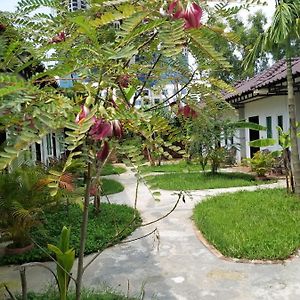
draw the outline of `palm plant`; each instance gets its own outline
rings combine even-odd
[[[293,172],[295,187],[295,193],[300,195],[300,163],[297,137],[296,114],[296,107],[293,84],[291,48],[292,48],[292,40],[300,36],[300,0],[276,0],[276,9],[270,26],[263,35],[258,38],[255,45],[247,57],[245,63],[246,66],[253,62],[257,54],[272,48],[272,47],[284,46],[287,71],[288,104],[290,125],[291,151],[291,161]]]
[[[39,224],[39,217],[43,210],[44,206],[55,199],[50,197],[46,190],[44,185],[38,184],[45,175],[42,170],[37,168],[30,168],[26,167],[9,173],[3,173],[0,177],[0,188],[1,192],[0,197],[0,207],[2,218],[1,216],[0,225],[1,231],[8,233],[15,247],[23,247],[30,244],[30,230]]]

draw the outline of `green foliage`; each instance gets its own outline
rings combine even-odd
[[[276,140],[275,140],[271,138],[267,138],[265,139],[260,139],[249,142],[249,145],[252,147],[265,147],[274,146],[276,144]]]
[[[83,290],[82,293],[82,300],[136,300],[137,298],[128,297],[120,294],[116,292],[108,290],[109,291],[103,291]],[[42,293],[28,293],[28,300],[57,300],[58,296],[57,292],[53,290],[49,290],[49,291]],[[75,294],[73,293],[69,293],[68,298],[70,300],[75,300]],[[20,299],[22,298],[18,298],[16,299]]]
[[[58,283],[58,287],[60,296],[60,300],[66,300],[67,298],[68,289],[70,281],[70,273],[72,269],[75,259],[75,250],[69,247],[70,237],[71,228],[68,229],[65,225],[62,229],[60,236],[60,240],[58,246],[53,245],[48,243],[48,249],[54,253],[55,253],[57,263],[56,266],[56,272]]]
[[[123,205],[110,204],[102,203],[101,208],[101,214],[95,216],[92,204],[89,209],[89,216],[88,230],[85,254],[89,254],[104,249],[111,240],[126,227],[124,231],[113,243],[115,244],[130,234],[140,224],[140,220],[138,212],[127,206]],[[75,249],[76,256],[78,255],[80,238],[80,222],[82,215],[81,209],[76,205],[70,205],[49,209],[45,212],[41,221],[43,225],[31,231],[31,235],[32,239],[46,250],[47,244],[58,244],[61,228],[65,226],[69,227],[73,230],[70,236],[70,247]],[[29,252],[19,255],[1,257],[0,264],[18,264],[35,261],[46,261],[50,259],[43,251],[36,247]],[[129,226],[135,215],[137,215],[137,219]]]
[[[145,177],[151,188],[157,188],[167,190],[194,190],[211,189],[233,187],[261,185],[259,184],[270,183],[265,181],[256,181],[254,176],[248,174],[240,173],[230,173],[232,172],[224,173],[220,172],[215,174],[209,173],[181,173],[179,177],[178,174],[165,174],[161,175],[149,176]]]
[[[274,155],[271,152],[267,151],[257,151],[251,159],[247,159],[251,167],[252,171],[256,172],[258,176],[264,176],[270,171],[271,171],[272,166],[275,161]]]
[[[299,30],[298,21],[300,17],[300,5],[299,1],[279,1],[272,19],[272,22],[265,32],[258,37],[245,59],[244,65],[247,69],[256,59],[256,58],[262,55],[266,52],[273,52],[275,59],[283,58],[289,58],[298,55],[299,43]]]
[[[46,177],[45,173],[41,168],[25,167],[9,173],[4,173],[0,174],[0,199],[1,219],[0,224],[2,229],[8,233],[13,242],[14,246],[19,247],[25,246],[31,243],[29,233],[31,229],[39,225],[41,216],[44,209],[55,202],[55,199],[51,198],[48,190],[43,183]]]
[[[208,162],[210,163],[212,172],[217,172],[220,165],[225,159],[227,149],[221,145],[224,139],[232,138],[235,134],[236,128],[232,120],[235,116],[233,108],[222,101],[207,100],[203,106],[198,111],[198,117],[193,122],[191,128],[191,141],[190,152],[192,156],[198,159],[204,171]]]
[[[195,207],[193,217],[196,225],[208,241],[218,249],[223,255],[236,258],[257,259],[269,259],[273,260],[278,259],[286,259],[292,254],[296,252],[300,245],[299,223],[300,219],[300,203],[298,198],[287,193],[283,190],[257,190],[253,192],[248,192],[244,191],[232,194],[223,194],[208,199]]]

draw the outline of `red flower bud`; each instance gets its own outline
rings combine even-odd
[[[203,14],[203,10],[202,9],[198,4],[194,3],[189,3],[186,9],[184,10],[183,6],[179,0],[174,0],[169,6],[168,10],[168,14],[173,16],[172,17],[175,19],[181,19],[181,18],[185,19],[185,29],[195,28],[199,28],[201,24],[201,19]]]
[[[0,32],[7,30],[6,29],[6,25],[2,23],[0,23]]]
[[[114,120],[113,122],[112,120],[113,131],[113,135],[118,138],[121,138],[123,134],[122,127],[122,126],[119,120]]]
[[[89,191],[90,196],[95,196],[97,193],[97,186],[96,185],[92,185],[89,190]]]
[[[197,112],[188,105],[183,106],[185,107],[180,106],[178,109],[178,115],[182,115],[186,118],[194,118],[198,116]]]
[[[96,141],[104,139],[104,138],[112,135],[113,131],[113,127],[111,123],[106,121],[103,119],[96,119],[95,123],[90,130],[89,135],[90,133],[91,138]]]
[[[190,3],[192,4],[188,4],[187,8],[184,14],[185,22],[185,29],[195,28],[199,28],[200,24],[201,26],[201,21],[200,23],[203,13],[203,11],[201,7],[195,3]]]
[[[89,113],[89,109],[85,106],[83,105],[81,106],[81,110],[77,115],[75,121],[77,124],[81,124],[85,119]]]
[[[102,146],[101,152],[100,150],[97,154],[97,158],[101,161],[104,162],[108,156],[109,152],[109,145],[107,141],[104,141],[103,148]]]
[[[65,41],[66,37],[64,32],[63,31],[59,33],[50,40],[49,43],[59,43]]]
[[[179,19],[184,17],[184,9],[180,1],[179,0],[175,0],[169,5],[168,10],[168,14],[172,15],[174,19]]]
[[[124,88],[128,88],[130,81],[130,76],[127,74],[119,76],[118,81],[119,85]]]

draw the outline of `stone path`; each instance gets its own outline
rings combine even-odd
[[[143,288],[146,294],[144,299],[197,300],[201,299],[240,300],[265,299],[276,300],[300,300],[300,259],[296,258],[292,261],[285,264],[254,265],[250,263],[244,264],[225,261],[214,256],[199,240],[195,232],[191,218],[194,205],[209,195],[230,191],[258,189],[256,187],[246,187],[192,192],[193,199],[186,199],[186,203],[180,202],[175,211],[167,218],[153,225],[137,229],[130,238],[134,238],[142,235],[157,227],[160,236],[159,243],[152,237],[127,244],[118,245],[104,251],[87,271],[84,277],[85,286],[97,289],[107,285],[126,294],[129,285],[130,296],[137,295]],[[139,191],[139,197],[138,208],[142,214],[145,223],[166,214],[173,206],[178,198],[169,191],[162,191],[161,201],[154,201],[146,186],[141,184]],[[109,176],[122,182],[126,187],[122,193],[110,196],[111,202],[133,204],[136,180],[133,172],[129,171],[119,176]],[[29,288],[37,289],[41,284],[46,285],[50,277],[46,271],[36,268],[28,271]],[[0,281],[7,281],[13,286],[17,286],[18,278],[18,273],[14,271],[14,267],[0,267]],[[264,185],[260,188],[267,188],[279,186],[280,184]],[[86,262],[92,257],[88,255]]]

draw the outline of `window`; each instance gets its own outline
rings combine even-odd
[[[283,116],[281,115],[279,116],[278,117],[277,122],[277,126],[281,128],[282,130],[283,128]]]
[[[267,138],[272,138],[272,120],[271,116],[267,117],[266,118],[267,134]]]
[[[155,98],[154,100],[154,104],[159,104],[160,103],[160,99],[159,98]]]
[[[281,115],[277,117],[277,126],[283,130],[283,116]],[[278,128],[278,134],[279,144],[282,145],[281,141],[280,140],[280,131]]]
[[[47,152],[48,156],[53,156],[53,152],[52,139],[52,134],[50,133],[51,134],[47,134],[46,139]]]

